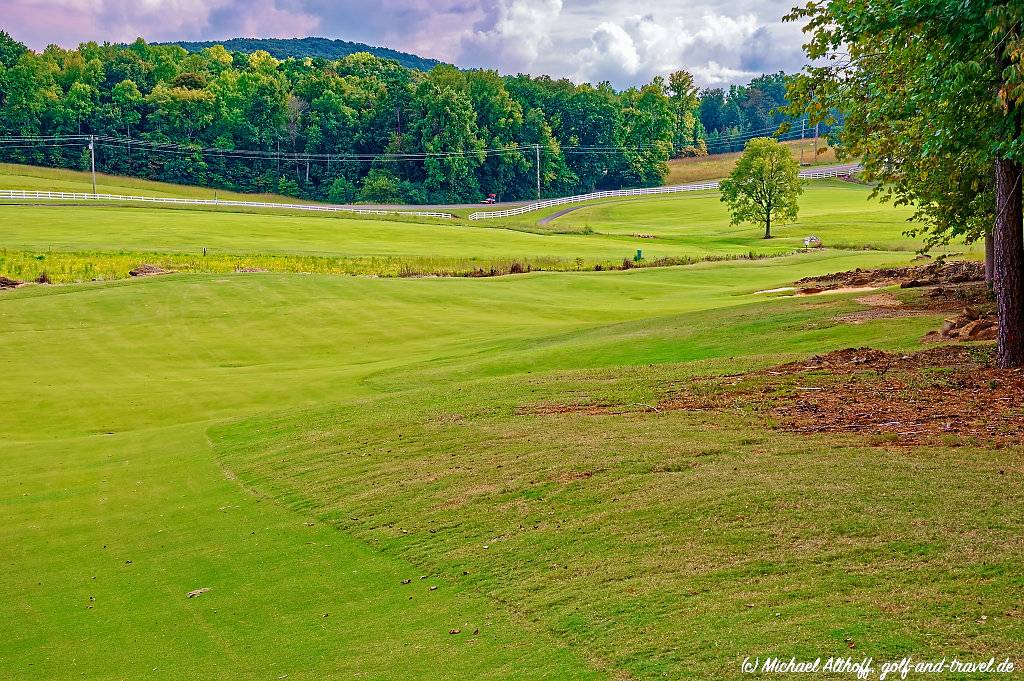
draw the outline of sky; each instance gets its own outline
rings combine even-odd
[[[780,21],[797,0],[221,0],[0,0],[0,27],[35,50],[54,43],[70,48],[84,41],[128,42],[140,36],[150,41],[227,39],[233,37],[328,37],[384,46],[469,67],[493,68],[505,73],[545,74],[581,81],[609,81],[618,88],[637,85],[680,68],[690,71],[701,86],[743,83],[764,72],[797,71],[804,63],[800,26]]]

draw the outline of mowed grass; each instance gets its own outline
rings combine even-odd
[[[910,348],[938,316],[838,326],[832,317],[858,306],[847,297],[767,300],[756,293],[813,273],[893,262],[894,254],[827,252],[767,260],[612,273],[533,274],[515,278],[397,280],[268,274],[195,275],[7,291],[0,297],[4,462],[0,485],[6,520],[0,534],[2,617],[16,624],[0,643],[0,675],[15,678],[542,678],[732,676],[745,654],[845,654],[850,637],[860,653],[1000,654],[1020,647],[1019,607],[1021,544],[1020,452],[977,449],[885,450],[854,439],[802,439],[772,431],[748,415],[675,413],[592,417],[533,413],[536,404],[593,402],[636,407],[692,374],[731,372],[846,345]]]

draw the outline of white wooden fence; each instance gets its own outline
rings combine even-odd
[[[107,201],[175,205],[203,205],[229,207],[261,208],[318,212],[339,212],[375,215],[402,215],[451,219],[456,216],[448,212],[377,208],[357,208],[325,204],[295,204],[253,201],[143,196],[23,190],[0,190],[0,200],[87,201]],[[699,183],[647,188],[604,191],[540,201],[504,210],[475,212],[468,216],[470,220],[490,219],[514,216],[555,206],[579,203],[602,198],[640,196],[717,189],[720,184],[716,181]],[[858,166],[852,165],[799,172],[802,179],[818,179],[840,177],[846,177],[859,170]]]
[[[355,208],[323,204],[296,204],[250,201],[240,201],[213,199],[157,197],[87,193],[20,190],[0,190],[0,199],[22,200],[67,201],[108,201],[180,205],[205,205],[227,207],[263,208],[323,212],[339,212],[378,215],[404,215],[452,219],[455,215],[445,212],[384,209]]]
[[[551,199],[532,203],[504,210],[475,212],[468,216],[470,220],[501,218],[519,215],[555,206],[578,203],[605,198],[650,195],[717,189],[720,184],[716,181],[699,183],[648,188],[601,191],[587,194]],[[819,179],[841,177],[847,177],[856,172],[858,166],[844,166],[817,170],[803,170],[799,174],[802,179]]]

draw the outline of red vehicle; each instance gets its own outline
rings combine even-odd
[[[494,204],[497,202],[496,198],[496,194],[488,194],[487,198],[480,203],[484,204]]]

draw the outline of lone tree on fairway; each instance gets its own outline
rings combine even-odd
[[[721,182],[721,200],[728,204],[734,225],[748,222],[765,225],[765,239],[772,238],[771,230],[773,222],[782,224],[795,221],[798,211],[798,197],[803,191],[799,178],[799,167],[786,148],[771,138],[754,138],[747,143],[743,155],[728,179]]]

